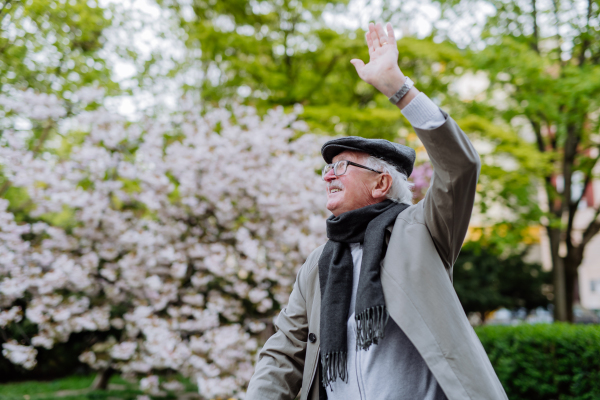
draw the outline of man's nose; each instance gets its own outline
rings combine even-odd
[[[336,177],[334,173],[333,169],[332,169],[328,171],[323,178],[325,180],[323,181],[329,182],[335,179],[336,179]]]

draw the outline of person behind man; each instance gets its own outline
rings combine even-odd
[[[472,211],[480,166],[479,157],[467,137],[452,119],[415,88],[398,66],[398,51],[392,26],[388,24],[386,33],[380,23],[370,26],[366,36],[370,58],[368,65],[357,59],[351,60],[361,79],[374,86],[402,110],[426,148],[434,168],[431,186],[423,200],[413,206],[409,182],[415,159],[415,150],[386,140],[344,137],[328,141],[320,150],[327,165],[322,169],[327,191],[327,209],[334,214],[327,219],[328,242],[313,251],[299,271],[289,302],[276,319],[277,332],[264,344],[247,391],[246,400],[294,399],[300,391],[301,399],[330,400],[372,399],[377,400],[508,399],[482,346],[466,318],[452,284],[452,268],[462,246]]]

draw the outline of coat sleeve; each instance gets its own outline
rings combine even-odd
[[[275,400],[294,399],[300,390],[302,383],[303,371],[307,346],[308,324],[306,304],[305,298],[301,289],[301,275],[307,264],[306,262],[299,272],[291,294],[288,305],[280,312],[275,324],[277,332],[269,338],[260,352],[254,374],[250,381],[245,400]]]
[[[448,270],[452,267],[461,249],[468,227],[474,203],[477,183],[481,166],[480,158],[465,133],[461,130],[453,119],[443,112],[446,122],[439,127],[429,130],[415,128],[416,133],[426,149],[434,170],[431,185],[420,205],[423,209],[423,218],[439,254]]]

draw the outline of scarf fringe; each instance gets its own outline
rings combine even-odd
[[[347,360],[347,352],[334,352],[321,355],[323,387],[326,387],[335,381],[338,377],[345,382],[348,383]]]
[[[372,307],[367,309],[355,316],[356,324],[356,345],[357,350],[368,350],[372,344],[378,344],[379,340],[383,339],[385,335],[384,332],[389,316],[385,305]]]

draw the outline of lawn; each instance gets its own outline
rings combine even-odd
[[[28,381],[24,382],[0,384],[0,400],[36,400],[40,399],[83,400],[135,400],[144,394],[139,388],[139,384],[129,382],[118,376],[113,376],[110,380],[108,390],[89,390],[95,375],[83,376],[74,375],[51,381]],[[186,388],[184,393],[171,393],[163,392],[156,395],[148,396],[152,399],[199,399],[198,393],[194,385],[180,379]]]

